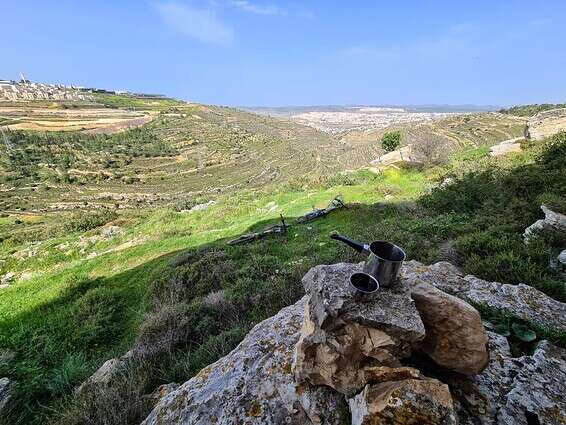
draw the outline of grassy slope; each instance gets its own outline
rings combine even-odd
[[[487,132],[478,128],[491,125],[486,116],[453,122],[444,131],[458,136],[466,148],[449,166],[421,172],[399,170],[376,176],[361,171],[353,175],[333,176],[336,171],[364,164],[379,151],[372,139],[337,141],[310,128],[225,108],[190,105],[166,110],[144,129],[157,135],[180,154],[175,157],[135,158],[124,170],[140,177],[143,183],[128,185],[116,180],[87,181],[84,185],[58,184],[48,191],[20,187],[6,196],[27,208],[59,201],[92,202],[123,203],[107,195],[164,195],[163,203],[193,200],[195,191],[217,198],[218,204],[203,212],[183,214],[168,208],[123,211],[113,223],[124,231],[115,237],[100,237],[100,228],[85,232],[71,231],[64,224],[78,219],[67,214],[13,215],[0,218],[0,275],[9,270],[33,275],[0,292],[0,345],[17,353],[12,363],[0,363],[0,373],[17,379],[19,405],[16,415],[23,422],[43,423],[58,410],[76,385],[108,358],[127,350],[141,331],[144,336],[153,325],[160,334],[160,308],[171,303],[170,282],[183,282],[183,288],[174,298],[172,309],[183,311],[182,317],[189,322],[191,344],[183,345],[163,362],[163,368],[153,368],[146,390],[161,382],[184,380],[235,345],[252,325],[300,296],[300,277],[314,264],[360,258],[328,241],[327,234],[332,228],[369,241],[379,235],[403,245],[411,257],[428,263],[445,257],[441,244],[455,245],[466,269],[485,277],[513,281],[526,276],[557,298],[563,297],[555,278],[548,274],[546,265],[554,244],[545,241],[536,252],[526,251],[519,233],[539,215],[537,204],[544,184],[497,199],[487,195],[513,185],[473,180],[454,187],[457,196],[460,189],[482,209],[455,210],[445,198],[426,195],[441,176],[461,177],[464,171],[475,172],[494,164],[500,169],[514,170],[532,164],[536,148],[510,159],[488,159],[485,146],[519,132],[519,121],[499,118]],[[280,211],[291,217],[305,213],[314,204],[322,207],[338,192],[355,206],[311,225],[293,228],[285,240],[274,239],[243,247],[226,248],[224,240],[252,228],[260,228],[274,221]],[[207,293],[222,291],[220,307],[212,307],[203,300]],[[219,327],[225,306],[233,320],[228,327]],[[465,238],[471,234],[484,241],[479,250]],[[485,253],[494,246],[501,254],[492,259]],[[171,267],[171,261],[179,262],[178,255],[189,259],[178,267]],[[114,423],[134,423],[140,419],[132,416]],[[512,205],[513,220],[505,219],[505,210]],[[209,272],[218,268],[221,277],[213,281]],[[551,191],[560,193],[560,175]],[[414,204],[423,195],[429,206]],[[533,174],[540,176],[550,171],[535,169]],[[445,189],[449,200],[456,195]],[[493,214],[493,204],[498,205],[498,214]],[[197,169],[199,160],[206,165]]]
[[[566,108],[566,102],[561,104],[538,104],[526,105],[514,106],[509,108],[503,109],[499,112],[506,114],[524,117],[530,117],[540,112],[553,109],[562,108]]]
[[[529,280],[560,299],[564,299],[563,287],[547,270],[548,257],[562,241],[543,241],[530,250],[522,246],[521,230],[538,217],[536,202],[544,198],[539,180],[554,173],[555,186],[545,186],[555,200],[563,196],[564,176],[560,174],[566,155],[563,149],[553,153],[554,162],[543,156],[543,165],[532,164],[540,147],[534,146],[525,154],[502,159],[487,159],[484,152],[463,154],[448,172],[455,176],[472,163],[476,173],[462,175],[454,186],[428,194],[428,189],[438,172],[391,171],[378,177],[365,172],[339,177],[299,190],[287,185],[278,191],[249,190],[221,197],[218,204],[203,212],[183,214],[166,209],[123,213],[116,222],[126,231],[122,235],[98,242],[78,254],[81,237],[97,234],[98,230],[59,236],[41,243],[35,256],[22,262],[16,270],[41,270],[42,274],[4,290],[0,295],[1,329],[0,345],[17,353],[15,361],[0,371],[18,380],[21,402],[30,409],[24,417],[42,423],[44,414],[53,414],[36,403],[60,409],[57,402],[105,359],[127,350],[145,319],[144,329],[163,331],[160,316],[164,305],[172,304],[189,322],[191,343],[162,362],[163,369],[153,365],[152,379],[143,382],[151,387],[161,382],[182,381],[234,346],[251,326],[300,296],[300,276],[315,264],[360,258],[328,240],[327,235],[333,228],[367,241],[379,235],[405,246],[410,258],[430,262],[444,258],[441,244],[452,240],[463,258],[464,268],[481,276],[506,281]],[[313,205],[324,206],[336,193],[342,193],[351,206],[313,224],[294,227],[284,239],[274,238],[244,247],[226,247],[223,241],[250,228],[257,229],[273,222],[279,211],[290,217],[299,216]],[[122,246],[128,240],[139,241],[138,245],[87,260],[86,256]],[[222,290],[221,305],[211,308],[204,300],[205,294]],[[232,318],[229,326],[221,325],[218,308],[229,310]],[[181,282],[184,289],[173,297],[169,292],[172,282]],[[501,174],[478,174],[477,169],[487,169],[495,165]],[[3,218],[2,227],[14,229],[14,217]],[[68,258],[54,246],[69,242]],[[15,248],[5,243],[2,256]],[[276,211],[270,211],[271,201],[277,205]],[[174,258],[178,267],[169,266]],[[521,191],[526,183],[530,191]],[[413,203],[421,196],[421,204]]]

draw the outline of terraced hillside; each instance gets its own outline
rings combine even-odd
[[[383,129],[335,135],[328,134],[289,120],[262,116],[230,108],[183,103],[166,100],[162,105],[119,98],[101,99],[102,104],[120,105],[122,109],[105,109],[106,114],[142,114],[142,127],[115,133],[116,128],[94,130],[90,127],[80,132],[55,133],[17,132],[5,129],[0,136],[5,143],[0,143],[0,210],[13,211],[80,209],[108,206],[121,208],[177,203],[181,204],[210,199],[225,191],[283,183],[303,177],[315,179],[341,171],[363,167],[382,152],[379,142]],[[489,113],[451,117],[433,122],[406,125],[401,128],[405,135],[404,143],[426,143],[437,140],[448,145],[453,149],[491,144],[523,134],[524,119],[507,115]],[[93,110],[79,108],[74,113],[92,116]]]

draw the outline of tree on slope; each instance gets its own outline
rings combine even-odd
[[[395,131],[385,132],[381,139],[381,144],[384,150],[388,152],[394,151],[400,146],[402,137],[401,131]]]

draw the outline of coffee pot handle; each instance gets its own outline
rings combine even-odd
[[[334,232],[330,234],[330,238],[336,240],[340,241],[346,244],[355,250],[360,253],[365,252],[369,252],[369,246],[365,244],[358,242]]]

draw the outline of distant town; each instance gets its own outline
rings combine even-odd
[[[56,101],[95,101],[94,94],[111,94],[136,97],[151,98],[165,98],[165,96],[157,94],[150,94],[134,93],[126,91],[115,91],[98,88],[58,84],[52,84],[32,82],[21,73],[19,81],[14,80],[0,79],[0,102],[5,101],[12,102],[49,100]]]

